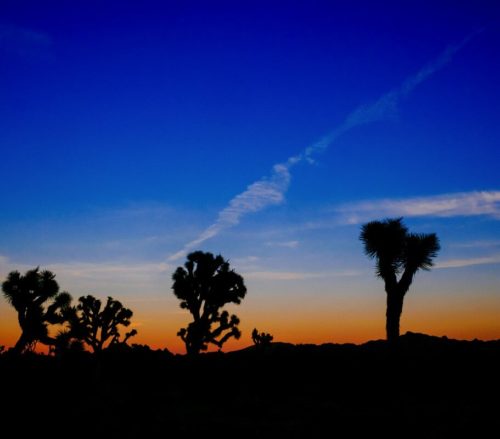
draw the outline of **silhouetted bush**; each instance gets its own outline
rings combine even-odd
[[[255,327],[252,332],[252,340],[256,346],[261,347],[265,347],[270,345],[274,337],[271,334],[263,332],[259,333],[257,329]]]

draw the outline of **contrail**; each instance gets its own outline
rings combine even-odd
[[[326,150],[344,133],[358,126],[381,120],[394,113],[397,109],[399,101],[406,97],[420,84],[446,65],[459,50],[482,29],[469,35],[457,45],[450,46],[446,49],[433,61],[408,78],[398,87],[386,93],[373,103],[360,106],[350,113],[342,123],[328,134],[318,141],[302,150],[298,155],[292,156],[283,162],[274,165],[271,174],[249,185],[245,191],[234,197],[224,209],[220,211],[215,222],[207,228],[195,239],[189,242],[179,251],[168,257],[169,261],[179,260],[188,252],[207,240],[216,236],[222,231],[238,224],[243,216],[249,213],[260,211],[269,206],[282,203],[291,180],[291,169],[299,163],[305,161],[311,163],[315,162],[313,156]]]

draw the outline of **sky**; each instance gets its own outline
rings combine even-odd
[[[135,342],[183,353],[177,331],[191,320],[171,291],[172,274],[192,249],[222,254],[244,278],[249,292],[241,305],[228,307],[241,318],[242,339],[228,341],[225,351],[249,346],[251,329],[273,333],[275,340],[297,343],[360,342],[385,337],[385,295],[382,281],[374,276],[374,263],[365,257],[359,235],[363,222],[401,216],[412,233],[437,233],[442,247],[432,271],[418,273],[405,300],[401,330],[466,339],[500,339],[500,56],[500,6],[492,2],[245,1],[85,2],[2,0],[0,10],[0,279],[13,270],[23,271],[37,266],[54,271],[61,288],[77,298],[83,295],[112,296],[134,311]],[[19,335],[15,311],[0,298],[0,345],[13,345]]]

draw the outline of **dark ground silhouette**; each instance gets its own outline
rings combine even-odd
[[[144,346],[104,350],[100,358],[89,353],[73,352],[61,357],[52,357],[29,354],[20,357],[4,354],[0,356],[1,392],[1,429],[22,435],[33,432],[46,437],[170,437],[174,438],[200,436],[241,438],[310,437],[394,437],[411,438],[494,437],[500,426],[500,341],[484,342],[479,341],[467,342],[408,333],[393,347],[383,340],[359,345],[295,345],[275,342],[263,349],[253,346],[237,352],[205,354],[196,357],[173,355],[166,351],[153,351]]]

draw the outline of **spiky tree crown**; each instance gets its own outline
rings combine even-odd
[[[379,277],[386,278],[387,275],[394,274],[399,274],[405,270],[409,270],[414,273],[420,269],[425,270],[429,270],[433,265],[433,260],[436,256],[440,248],[439,241],[436,234],[415,234],[409,233],[407,228],[403,223],[401,218],[389,219],[381,221],[373,221],[363,225],[361,231],[360,238],[364,245],[364,252],[371,258],[375,258],[377,262],[376,272]]]

